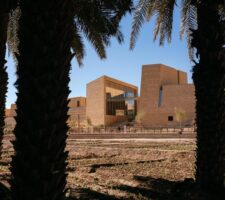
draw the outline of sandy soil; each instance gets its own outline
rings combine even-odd
[[[193,140],[117,140],[68,140],[67,150],[69,150],[68,181],[68,195],[72,196],[72,199],[135,199],[143,199],[164,200],[169,199],[173,192],[173,187],[177,182],[185,179],[194,177],[195,148],[195,144]],[[8,168],[12,151],[10,144],[4,141],[4,155],[2,164],[0,168],[1,180],[6,183],[9,173]]]

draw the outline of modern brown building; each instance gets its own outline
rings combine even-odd
[[[132,121],[137,123],[146,128],[159,127],[168,127],[172,126],[185,125],[189,126],[193,125],[195,116],[195,107],[194,88],[193,84],[188,84],[186,73],[161,64],[155,64],[151,65],[143,65],[142,69],[141,86],[140,96],[138,98],[138,88],[135,86],[107,76],[103,76],[87,84],[86,91],[86,97],[80,97],[70,98],[68,106],[69,108],[68,113],[69,117],[68,122],[69,126],[73,129],[80,129],[90,126],[117,126],[124,122]],[[12,104],[11,108],[6,110],[6,125],[11,127],[15,126],[14,116],[16,116],[16,105]]]
[[[119,122],[130,121],[134,120],[137,111],[137,107],[136,100],[138,93],[138,89],[136,86],[114,79],[107,76],[103,76],[87,84],[87,104],[86,115],[91,121],[92,125],[96,126],[100,125],[109,126],[115,124]]]
[[[194,121],[195,115],[195,107],[194,88],[193,84],[187,84],[187,75],[186,73],[167,66],[160,64],[155,64],[153,65],[143,65],[142,69],[141,88],[140,96],[138,100],[138,113],[137,118],[139,122],[145,127],[162,127],[175,126],[180,124],[185,125],[192,125]]]

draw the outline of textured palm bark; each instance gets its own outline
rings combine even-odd
[[[5,122],[4,124],[5,112],[5,108],[6,98],[8,79],[8,75],[6,71],[6,65],[5,67],[6,62],[5,58],[6,50],[7,30],[7,29],[9,17],[8,13],[2,12],[0,10],[0,159],[2,155],[2,142],[4,131]]]
[[[68,86],[69,80],[70,63],[72,57],[70,49],[72,38],[71,32],[73,24],[73,17],[69,0],[36,0],[38,1],[22,0],[20,4],[22,16],[19,21],[19,30],[18,37],[20,41],[17,73],[18,79],[16,83],[16,87],[18,91],[17,106],[17,112],[15,132],[16,139],[14,143],[15,155],[13,156],[11,169],[12,175],[11,189],[12,189],[13,200],[61,200],[65,198],[66,175],[66,161],[68,153],[65,150],[68,127],[67,125],[68,97],[70,91]]]
[[[196,113],[197,135],[196,170],[196,180],[201,189],[208,191],[220,191],[224,190],[225,155],[225,91],[224,93],[225,85],[225,52],[224,47],[225,43],[224,38],[224,26],[222,23],[218,14],[218,3],[222,1],[215,1],[207,0],[197,6],[198,10],[198,29],[193,32],[193,39],[192,46],[196,47],[199,58],[199,62],[194,66],[193,73],[193,78],[196,90]]]

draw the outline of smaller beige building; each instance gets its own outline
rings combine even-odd
[[[14,128],[16,124],[16,122],[14,118],[16,115],[16,104],[11,104],[11,107],[9,109],[5,109],[5,125],[7,128],[14,129]]]
[[[75,129],[83,128],[85,127],[87,122],[86,117],[86,98],[84,97],[76,97],[74,98],[70,98],[69,101],[68,106],[69,108],[68,113],[69,117],[68,120],[68,124],[70,128]],[[14,129],[14,128],[16,124],[15,118],[16,116],[16,104],[12,104],[11,107],[11,108],[5,110],[5,123],[7,128]]]
[[[80,129],[86,127],[87,122],[86,115],[86,98],[84,97],[73,97],[75,98],[71,98],[70,97],[68,106],[69,108],[68,113],[69,117],[68,122],[70,128],[75,129]]]

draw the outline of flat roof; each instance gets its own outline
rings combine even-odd
[[[175,70],[180,72],[187,73],[183,71],[178,69],[164,64],[159,63],[157,64],[145,64],[141,66],[144,68],[148,68],[152,67],[153,69],[153,67],[158,68],[163,68],[171,70]]]
[[[76,97],[72,97],[68,98],[69,100],[78,99],[86,99],[86,97],[80,96]]]

